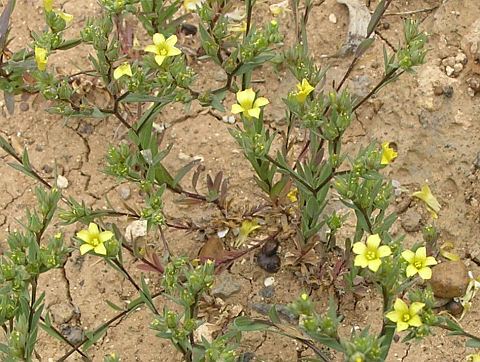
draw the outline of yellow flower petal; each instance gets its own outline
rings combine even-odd
[[[424,308],[425,304],[420,302],[415,302],[410,305],[409,310],[410,315],[413,315],[411,316],[418,314],[418,312]]]
[[[256,99],[253,105],[253,107],[260,107],[268,105],[270,103],[268,99],[264,97],[260,97]]]
[[[418,272],[419,275],[423,280],[427,280],[431,279],[432,275],[432,270],[430,268],[426,267],[419,269]]]
[[[236,114],[240,113],[244,111],[245,111],[243,107],[242,107],[238,104],[233,104],[231,109],[231,113]]]
[[[411,195],[420,199],[425,202],[430,209],[436,214],[440,211],[441,206],[437,200],[433,195],[428,185],[426,184],[422,186],[421,191],[419,191],[415,192]]]
[[[377,272],[381,264],[382,263],[380,259],[373,259],[375,260],[370,260],[368,263],[368,268],[373,272]]]
[[[366,268],[367,267],[369,263],[365,256],[363,255],[359,255],[355,257],[354,261],[354,265],[362,268]]]
[[[91,234],[99,234],[99,230],[98,226],[94,223],[90,223],[88,228],[88,232]]]
[[[430,256],[426,258],[425,265],[428,266],[436,265],[437,263],[436,259],[434,257]]]
[[[159,45],[165,42],[165,38],[163,34],[157,33],[156,32],[153,36],[153,41],[155,45]]]
[[[45,11],[49,12],[53,10],[53,0],[43,0],[43,6],[45,10]]]
[[[119,79],[123,76],[125,75],[131,77],[133,76],[132,71],[129,63],[124,63],[115,69],[114,74],[114,79],[118,80]]]
[[[422,325],[422,322],[419,316],[418,315],[414,315],[408,322],[408,323],[410,326],[419,327]]]
[[[385,245],[383,245],[379,247],[377,253],[380,258],[386,257],[392,254],[392,252],[389,246]]]
[[[400,332],[405,330],[408,329],[409,325],[408,323],[402,321],[398,321],[397,324],[397,331]]]
[[[82,244],[80,247],[80,254],[83,255],[94,249],[94,246],[93,246],[89,244]]]
[[[409,313],[409,309],[408,305],[402,300],[403,299],[397,298],[394,304],[394,310],[403,315],[404,314]]]
[[[156,55],[155,58],[155,60],[158,65],[162,65],[162,64],[166,57],[161,55]]]
[[[177,42],[177,37],[176,35],[172,35],[167,39],[165,40],[166,44],[171,47],[174,47]]]
[[[420,247],[416,250],[415,255],[415,259],[423,261],[426,260],[426,248],[424,247]]]
[[[101,243],[105,242],[109,240],[114,236],[113,232],[109,231],[104,231],[99,234],[99,239]]]
[[[103,243],[102,243],[98,245],[94,248],[94,252],[100,255],[106,255],[107,253],[107,251]]]
[[[415,253],[410,250],[406,250],[401,253],[402,257],[409,263],[414,263]]]
[[[47,49],[35,46],[34,52],[35,56],[35,60],[38,68],[41,71],[45,71],[47,66],[48,57],[48,53]]]
[[[392,148],[391,149],[390,144],[389,142],[385,142],[383,143],[382,144],[382,156],[381,163],[382,165],[386,165],[392,162],[398,155],[396,151]]]
[[[168,46],[168,49],[167,56],[173,56],[180,55],[182,53],[180,49],[177,48],[172,46]]]
[[[391,311],[386,314],[386,318],[387,318],[393,322],[397,322],[401,319],[402,315],[401,315],[397,312],[394,310],[392,311]]]
[[[409,264],[406,269],[406,275],[407,277],[411,277],[417,274],[418,270],[414,265],[410,264]]]
[[[377,249],[380,244],[381,240],[378,234],[373,234],[375,235],[370,235],[367,239],[366,243],[368,248],[371,249]]]
[[[353,249],[352,249],[355,254],[364,254],[366,252],[367,248],[365,244],[361,242],[357,242],[353,244]]]
[[[156,45],[149,45],[145,47],[144,51],[147,52],[158,54],[158,49]]]
[[[255,90],[254,92],[252,88],[245,89],[247,90],[237,92],[237,100],[240,105],[244,108],[249,110],[252,106],[256,95]]]
[[[59,12],[56,12],[58,16],[64,20],[66,24],[68,24],[73,20],[74,16],[70,14],[58,11]]]
[[[258,119],[260,115],[260,108],[256,107],[257,108],[252,108],[248,110],[247,111],[248,116]]]
[[[82,230],[76,233],[76,237],[85,242],[88,243],[90,242],[90,232],[89,234],[88,230]]]

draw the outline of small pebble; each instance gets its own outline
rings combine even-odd
[[[42,167],[42,170],[46,173],[51,173],[53,170],[54,169],[50,166],[46,164]]]
[[[454,70],[454,74],[458,75],[463,69],[463,64],[461,63],[456,63],[453,68]]]
[[[334,24],[338,23],[337,22],[337,18],[335,14],[331,13],[329,16],[329,21]]]
[[[264,285],[265,287],[269,287],[273,285],[275,281],[274,277],[267,277],[264,281]]]
[[[446,66],[445,71],[448,77],[449,75],[449,77],[452,76],[454,73],[454,68],[450,66]]]
[[[117,191],[119,195],[123,200],[127,200],[129,199],[131,195],[131,191],[129,186],[125,185],[124,186],[120,186]]]
[[[20,110],[23,112],[25,112],[29,110],[29,104],[25,102],[21,102],[20,105]]]
[[[191,24],[185,23],[181,25],[181,32],[185,34],[186,35],[196,35],[198,30],[196,26]]]
[[[274,295],[274,293],[275,291],[273,286],[269,286],[269,287],[262,288],[259,293],[263,298],[268,299],[272,298]]]
[[[454,91],[452,86],[450,85],[448,85],[444,87],[443,92],[445,96],[445,97],[450,98],[453,96]]]
[[[448,67],[453,67],[455,64],[455,58],[453,57],[447,57],[449,58],[444,58],[442,61],[442,65],[446,66],[444,67],[450,66]]]
[[[442,95],[444,91],[443,92],[443,87],[439,84],[437,84],[433,86],[433,93],[437,96],[438,96]]]
[[[62,176],[63,175],[58,175],[57,177],[56,184],[58,188],[62,189],[66,189],[68,187],[69,183],[66,177]]]
[[[463,312],[464,308],[461,303],[454,300],[451,300],[446,306],[446,308],[450,314],[451,314],[456,317],[459,317]]]
[[[462,63],[460,64],[465,65],[468,61],[467,56],[463,53],[458,53],[455,58],[455,61],[458,63]]]

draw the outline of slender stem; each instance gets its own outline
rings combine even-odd
[[[140,305],[146,303],[143,301],[139,301],[139,303],[121,312],[106,322],[102,324],[93,331],[94,335],[112,324],[126,315],[132,310],[136,308]],[[89,340],[86,336],[82,341],[76,344],[76,348],[72,349],[62,356],[57,362],[61,362],[64,361],[79,348]],[[152,300],[158,297],[163,294],[164,290],[162,290],[152,295]]]
[[[136,290],[141,294],[146,297],[145,293],[139,286],[135,281],[133,278],[120,262],[118,260],[114,259],[113,262],[123,273]],[[158,315],[159,313],[155,306],[155,305],[152,304],[152,307],[154,311],[154,313]]]
[[[49,329],[50,328],[57,334],[59,338],[61,338],[63,342],[67,343],[69,345],[73,348],[74,348],[74,351],[78,352],[81,356],[88,360],[89,360],[89,357],[70,341],[57,329],[52,325],[49,325]],[[44,317],[40,317],[40,319],[46,326],[46,322]]]
[[[316,190],[303,180],[294,172],[286,168],[274,159],[268,155],[266,155],[265,158],[279,168],[287,172],[293,178],[304,186],[311,192],[315,195],[316,194]]]
[[[357,62],[361,57],[362,56],[355,55],[355,56],[349,66],[342,79],[336,88],[337,93],[340,90],[344,83],[348,78],[355,66]],[[367,34],[365,39],[368,39],[373,33],[378,25],[380,20],[390,5],[392,1],[393,0],[388,0],[386,3],[384,8],[382,12],[374,25]]]
[[[365,102],[370,98],[384,85],[394,77],[396,76],[397,77],[403,74],[406,71],[402,70],[397,73],[398,68],[393,68],[395,69],[390,70],[376,86],[363,98],[353,106],[352,111],[353,113],[357,109]]]

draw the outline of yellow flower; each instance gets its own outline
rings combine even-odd
[[[230,32],[236,32],[245,33],[246,31],[247,25],[246,21],[242,21],[241,23],[237,23],[237,24],[234,23],[230,24],[227,26],[227,30]]]
[[[472,354],[467,356],[467,361],[470,362],[480,362],[480,354]]]
[[[47,66],[48,56],[48,51],[44,48],[39,47],[35,46],[35,50],[34,51],[35,55],[35,59],[37,66],[40,71],[45,71]]]
[[[384,245],[380,246],[381,239],[378,234],[368,236],[366,243],[358,242],[353,245],[353,252],[357,255],[354,261],[354,265],[363,268],[368,267],[371,271],[376,272],[379,268],[381,264],[381,258],[389,256],[392,252],[389,246]]]
[[[238,104],[233,104],[231,109],[231,113],[235,114],[242,113],[247,119],[254,118],[258,119],[260,115],[260,108],[270,103],[267,98],[261,97],[256,98],[256,92],[251,88],[245,89],[247,90],[237,92],[236,96]]]
[[[437,214],[440,210],[441,206],[437,200],[433,195],[428,185],[426,184],[422,186],[421,191],[419,191],[415,192],[411,195],[420,199],[426,203],[427,207],[427,208],[431,213],[433,218],[438,218]]]
[[[269,5],[270,12],[271,12],[273,16],[278,16],[283,14],[288,11],[290,11],[290,9],[288,9],[289,4],[288,0],[286,0],[279,3]]]
[[[65,21],[66,24],[68,24],[73,20],[74,16],[70,14],[59,11],[56,11],[56,14]]]
[[[401,299],[397,298],[394,304],[394,310],[388,313],[387,313],[386,317],[393,322],[397,323],[397,332],[403,331],[407,329],[411,326],[415,327],[419,327],[423,324],[419,315],[418,314],[425,305],[424,303],[417,302],[411,303],[410,307]]]
[[[53,10],[53,0],[43,0],[43,4],[45,11],[49,12]]]
[[[298,190],[297,188],[293,188],[287,195],[287,198],[293,203],[297,202],[298,198],[297,196],[298,194]]]
[[[407,266],[406,273],[407,277],[411,277],[418,273],[421,278],[425,280],[431,279],[432,273],[430,266],[438,264],[434,257],[429,256],[427,257],[425,247],[420,247],[414,252],[410,250],[406,250],[402,252],[402,257],[410,264]]]
[[[183,6],[186,10],[191,11],[196,11],[199,7],[200,9],[205,1],[206,0],[184,0],[183,2]]]
[[[239,247],[243,245],[246,241],[249,235],[255,230],[260,228],[256,219],[252,219],[254,220],[244,220],[241,225],[237,239],[234,244],[235,247]]]
[[[148,45],[145,49],[146,52],[150,52],[155,54],[155,60],[158,65],[163,65],[162,64],[166,57],[172,57],[181,54],[180,49],[176,48],[175,45],[177,42],[177,35],[172,35],[166,40],[163,34],[157,33],[153,34],[153,43],[155,44]]]
[[[294,93],[294,95],[297,101],[301,103],[304,103],[307,97],[315,88],[309,84],[308,80],[303,78],[302,82],[296,85],[298,90],[298,91]]]
[[[392,162],[398,155],[396,151],[392,148],[391,149],[390,144],[389,142],[385,142],[383,143],[382,144],[382,156],[381,163],[382,165],[386,165]]]
[[[98,226],[94,223],[90,223],[88,229],[79,231],[76,236],[85,243],[80,246],[80,250],[81,256],[88,252],[92,250],[96,253],[102,255],[106,255],[107,251],[104,245],[105,242],[109,240],[113,237],[113,233],[110,231],[106,231],[100,232]]]
[[[113,76],[116,80],[120,79],[121,77],[125,75],[131,77],[132,77],[132,71],[129,63],[123,63],[115,69]]]

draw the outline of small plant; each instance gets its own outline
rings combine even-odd
[[[386,360],[395,333],[406,331],[403,341],[426,338],[435,326],[468,338],[467,345],[480,349],[480,338],[467,332],[455,321],[434,311],[433,292],[421,284],[432,277],[431,267],[438,261],[426,251],[435,246],[437,235],[434,226],[424,231],[425,240],[408,249],[389,232],[397,217],[390,209],[394,186],[381,173],[398,155],[388,140],[365,145],[356,155],[341,148],[345,133],[354,120],[354,112],[385,86],[425,63],[427,38],[416,21],[405,21],[402,43],[395,52],[383,51],[384,67],[382,79],[362,98],[354,97],[345,85],[353,69],[374,41],[373,33],[392,0],[380,0],[372,16],[366,36],[355,51],[349,68],[342,79],[331,88],[324,86],[326,70],[319,68],[309,50],[307,24],[314,2],[292,1],[295,43],[286,47],[280,18],[255,23],[253,0],[246,0],[243,19],[238,20],[229,13],[236,4],[228,1],[99,0],[102,11],[96,18],[89,18],[76,38],[66,39],[66,31],[75,20],[50,0],[43,0],[46,30],[31,33],[31,41],[19,50],[9,49],[9,23],[16,1],[9,0],[0,19],[0,84],[9,110],[13,115],[16,95],[24,93],[39,94],[49,101],[48,113],[61,115],[67,120],[74,117],[115,118],[128,133],[127,143],[111,144],[105,158],[105,173],[119,181],[132,183],[142,190],[143,202],[127,208],[94,209],[82,202],[62,195],[60,188],[41,177],[29,160],[27,149],[20,156],[6,139],[0,137],[0,146],[14,161],[11,166],[36,180],[41,185],[36,192],[39,210],[27,210],[22,232],[11,232],[7,241],[9,249],[0,259],[0,321],[6,337],[0,347],[2,361],[33,360],[39,328],[72,347],[59,361],[77,353],[89,361],[88,349],[104,335],[110,325],[144,304],[152,314],[151,327],[160,338],[170,341],[186,361],[241,361],[240,341],[243,332],[266,331],[288,336],[312,350],[317,361],[330,361],[330,354],[320,347],[325,346],[353,362]],[[279,245],[244,247],[252,232],[261,227],[256,218],[266,219],[269,212],[284,217],[294,228],[294,269],[304,262],[308,254],[320,252],[326,256],[343,249],[336,277],[341,275],[345,293],[353,291],[358,276],[378,289],[383,301],[381,330],[376,334],[368,327],[344,339],[337,331],[342,319],[333,300],[325,313],[319,313],[312,298],[305,292],[289,305],[298,322],[293,329],[281,321],[274,306],[267,321],[241,316],[211,339],[195,334],[205,321],[199,315],[200,303],[208,294],[221,267],[260,247],[272,257]],[[197,191],[203,169],[195,160],[182,166],[175,172],[163,163],[173,145],[164,146],[154,120],[168,105],[179,103],[188,107],[195,101],[214,115],[231,113],[237,121],[229,130],[253,169],[256,182],[267,204],[235,208],[228,192],[228,179],[221,173],[205,176],[205,193]],[[85,334],[81,343],[73,344],[54,326],[38,287],[38,275],[62,266],[76,250],[102,259],[134,287],[138,296],[124,307],[105,301],[118,315]],[[209,254],[198,260],[172,254],[164,230],[169,227],[194,232],[199,228],[192,220],[168,217],[163,200],[165,193],[175,193],[184,203],[213,204],[223,219],[234,220],[239,231],[233,250],[221,250],[214,259]],[[287,67],[296,80],[284,101],[286,127],[274,130],[265,120],[265,110],[271,106],[269,98],[256,88],[253,75],[260,69],[274,71],[271,66]],[[197,59],[214,64],[224,72],[225,84],[211,90],[197,83],[197,75],[175,34],[189,14],[197,21],[202,56]],[[88,46],[90,68],[73,75],[58,74],[50,61],[57,53],[81,46]],[[137,244],[116,225],[120,216],[145,223],[147,232],[156,234],[163,245],[163,255]],[[108,94],[107,104],[97,104],[78,89],[72,79],[82,75],[99,80]],[[336,240],[347,215],[326,211],[335,198],[354,213],[356,224],[349,239]],[[124,252],[137,261],[140,270],[154,273],[162,281],[160,290],[152,291],[143,276],[137,281],[124,264]],[[140,49],[129,40],[126,18],[136,19],[150,39]],[[427,185],[413,195],[424,201],[435,218],[441,208]],[[61,227],[52,223],[54,219],[64,224],[81,224],[69,243]],[[301,148],[295,146],[294,129],[302,129],[307,136]],[[120,355],[106,355],[104,361],[120,361]],[[279,3],[271,11],[278,16],[284,9]],[[185,185],[185,178],[193,170],[191,186]],[[163,299],[163,308],[158,308],[158,297]]]

